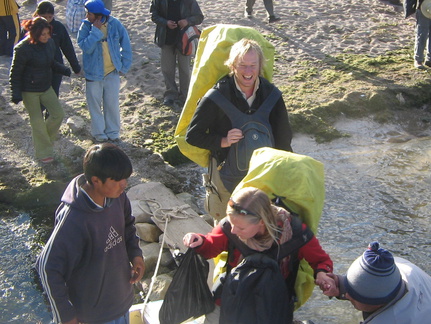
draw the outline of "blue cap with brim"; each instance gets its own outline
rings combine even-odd
[[[111,12],[109,11],[111,10],[106,9],[103,2],[100,0],[88,0],[84,5],[87,11],[94,14],[100,14],[105,16],[109,16]]]

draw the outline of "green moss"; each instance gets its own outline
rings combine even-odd
[[[294,75],[288,77],[287,85],[280,87],[289,112],[293,130],[297,132],[305,133],[315,136],[317,141],[325,141],[344,136],[332,126],[339,116],[353,118],[370,117],[379,122],[388,122],[393,121],[394,111],[419,107],[430,102],[431,97],[429,73],[413,69],[411,48],[404,48],[399,50],[387,52],[383,55],[373,56],[361,54],[344,53],[334,56],[327,56],[322,60],[311,61],[307,59],[299,63],[300,67]],[[393,28],[392,24],[386,24],[381,28]],[[397,98],[401,95],[403,103]]]

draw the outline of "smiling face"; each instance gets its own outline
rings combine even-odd
[[[239,86],[244,93],[247,93],[254,90],[254,86],[257,78],[258,78],[260,70],[260,64],[259,57],[255,50],[251,49],[235,64],[233,68],[233,72]]]
[[[42,31],[41,35],[39,36],[38,41],[41,43],[47,43],[50,38],[51,38],[50,29],[48,28],[44,28]]]

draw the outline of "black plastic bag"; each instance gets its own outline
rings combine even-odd
[[[180,323],[192,317],[196,318],[213,311],[215,307],[212,294],[208,286],[207,281],[209,270],[209,266],[208,261],[198,254],[190,247],[184,255],[179,266],[167,291],[159,313],[159,318],[160,324],[175,324]]]

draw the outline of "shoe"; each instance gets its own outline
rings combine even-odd
[[[168,106],[173,106],[174,102],[174,100],[172,99],[166,99],[163,101],[163,105]]]
[[[415,60],[414,65],[415,68],[423,70],[426,69],[421,62],[416,61]]]
[[[110,142],[114,144],[120,144],[121,142],[120,138],[116,138],[114,139],[109,139]]]
[[[245,10],[244,15],[245,18],[252,19],[253,17],[252,13],[251,12],[247,12],[247,10]]]
[[[270,23],[277,22],[275,21],[280,21],[281,19],[280,17],[273,15],[274,16],[269,16],[268,21]]]
[[[425,66],[430,67],[431,67],[431,61],[426,61],[424,64]]]
[[[99,138],[94,138],[93,142],[97,144],[99,144],[108,142],[108,139],[106,138],[101,138],[97,139]]]
[[[43,164],[48,164],[53,162],[54,160],[54,158],[52,157],[46,157],[48,158],[44,158],[40,160]]]

